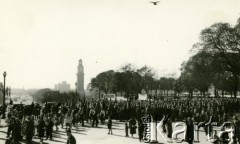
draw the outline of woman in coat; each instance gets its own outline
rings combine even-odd
[[[133,118],[131,118],[129,122],[130,133],[132,136],[133,138],[133,134],[136,134],[136,127],[137,129],[136,124],[136,120]]]

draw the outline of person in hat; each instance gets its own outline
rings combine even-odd
[[[76,144],[76,140],[74,136],[72,135],[71,130],[72,129],[68,129],[67,132],[67,138],[68,136],[67,143],[65,144]]]

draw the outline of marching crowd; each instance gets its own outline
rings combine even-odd
[[[71,130],[73,126],[77,128],[80,126],[84,126],[86,122],[91,124],[92,127],[98,127],[99,124],[106,124],[109,130],[108,134],[112,134],[112,119],[121,121],[121,122],[125,121],[125,132],[127,137],[129,131],[132,137],[138,128],[139,141],[143,141],[144,129],[142,119],[145,115],[152,115],[154,120],[160,121],[166,116],[168,117],[165,120],[163,129],[167,129],[170,134],[166,134],[170,137],[172,132],[169,132],[172,129],[172,122],[193,120],[198,123],[203,122],[207,123],[211,116],[211,121],[221,124],[227,121],[230,116],[240,112],[239,105],[240,107],[240,100],[236,98],[194,98],[190,99],[176,99],[152,100],[138,101],[140,100],[132,101],[118,101],[115,99],[92,99],[90,100],[82,99],[75,103],[45,103],[42,107],[37,103],[25,106],[23,105],[17,105],[9,104],[7,108],[7,116],[6,121],[8,124],[7,136],[9,141],[14,143],[19,143],[24,137],[29,144],[32,142],[33,136],[37,136],[42,144],[44,138],[52,140],[53,138],[53,130],[58,131],[59,127],[65,128],[68,136],[67,144],[75,144],[76,142],[75,138],[71,135]]]

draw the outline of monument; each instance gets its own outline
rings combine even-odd
[[[84,68],[82,63],[82,59],[80,59],[79,62],[78,67],[77,78],[77,82],[76,87],[78,95],[83,96],[84,94]]]

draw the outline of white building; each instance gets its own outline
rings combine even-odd
[[[55,85],[55,90],[59,91],[61,93],[67,92],[71,91],[70,86],[71,85],[66,83],[68,82],[64,81],[63,82]]]

